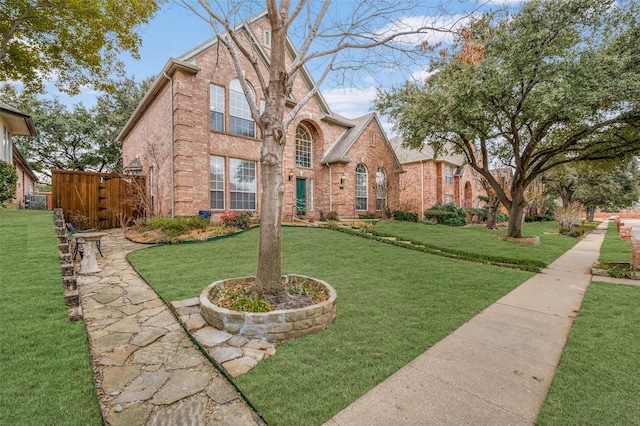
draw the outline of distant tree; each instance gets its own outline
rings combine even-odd
[[[546,172],[562,164],[578,161],[618,158],[637,153],[640,149],[640,52],[636,45],[640,34],[640,4],[634,0],[532,0],[525,3],[517,13],[511,14],[505,9],[483,15],[469,25],[467,34],[459,45],[468,49],[460,55],[461,49],[453,49],[432,65],[430,74],[423,83],[409,82],[403,86],[377,95],[376,110],[390,117],[408,145],[418,147],[427,142],[437,150],[449,144],[465,155],[469,164],[485,178],[509,212],[508,237],[520,237],[527,200],[525,195],[528,187]],[[514,170],[508,193],[491,174],[491,169],[504,166]]]
[[[125,1],[107,0],[73,1],[63,0],[11,0],[0,2],[0,82],[20,81],[28,91],[43,92],[43,80],[54,79],[59,90],[73,94],[78,93],[81,86],[89,85],[98,90],[104,90],[110,87],[110,75],[122,75],[123,66],[116,56],[122,52],[128,52],[133,58],[139,58],[138,51],[142,38],[135,32],[139,26],[147,23],[165,0],[129,0]]]
[[[113,90],[99,95],[95,106],[89,110],[82,104],[73,105],[71,109],[57,99],[45,98],[26,91],[18,92],[13,86],[6,84],[0,87],[0,99],[30,115],[38,132],[36,137],[15,137],[14,141],[34,171],[49,177],[51,168],[105,172],[120,172],[122,167],[122,146],[116,140],[118,133],[124,126],[152,82],[151,77],[139,83],[130,78],[110,82]]]
[[[17,185],[18,176],[15,167],[3,160],[0,160],[0,207],[4,207],[4,203],[7,201],[11,201],[15,196]]]
[[[600,209],[607,211],[614,211],[635,205],[640,199],[640,171],[638,161],[635,157],[623,162],[599,162],[579,163],[571,166],[567,165],[563,168],[562,173],[558,173],[554,170],[546,179],[547,185],[558,194],[562,193],[563,206],[567,206],[573,202],[578,202],[583,205],[588,221],[593,221],[595,210]]]
[[[96,104],[91,111],[96,128],[95,133],[95,145],[98,149],[97,154],[101,161],[100,169],[112,172],[122,172],[122,144],[116,140],[118,135],[153,82],[155,77],[150,77],[140,82],[136,82],[133,78],[128,77],[124,79],[113,82],[114,89],[99,96]]]

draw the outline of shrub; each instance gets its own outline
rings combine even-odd
[[[497,222],[508,222],[509,218],[509,216],[503,213],[498,213],[496,217]]]
[[[225,226],[230,228],[232,227],[242,229],[247,229],[250,227],[253,213],[248,211],[238,213],[234,211],[228,211],[221,214],[220,219],[221,223]]]
[[[424,211],[425,220],[435,221],[440,224],[444,224],[447,220],[453,218],[455,215],[451,212],[434,209]]]
[[[326,217],[327,221],[336,221],[339,219],[338,216],[337,212],[333,211],[330,211],[327,215]]]
[[[406,211],[400,210],[397,210],[393,211],[393,216],[395,220],[400,221],[418,222],[418,214],[413,212]]]
[[[543,215],[529,215],[525,216],[525,222],[545,222],[554,220],[553,215],[547,214]]]
[[[4,206],[5,201],[10,201],[14,199],[16,191],[18,178],[17,173],[14,167],[6,161],[0,160],[0,206]]]
[[[571,229],[575,223],[579,222],[581,218],[583,209],[581,204],[577,202],[573,202],[565,206],[559,207],[556,212],[556,216],[558,220],[560,228],[564,228]]]
[[[453,226],[462,226],[467,224],[466,219],[465,219],[461,217],[453,217],[451,218],[446,220],[445,223],[446,225]]]
[[[162,217],[156,217],[148,220],[145,224],[145,228],[148,230],[161,230],[171,237],[175,237],[185,233],[189,230],[185,221],[178,220],[178,218]]]
[[[366,213],[362,213],[358,214],[359,219],[373,219],[377,218],[377,215],[374,213],[368,212],[364,212]]]

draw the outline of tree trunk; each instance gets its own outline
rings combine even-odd
[[[593,207],[587,207],[585,208],[586,214],[586,218],[587,222],[594,222],[595,210],[595,208]]]
[[[520,190],[515,195],[512,191],[512,202],[509,211],[509,218],[507,232],[507,237],[514,238],[522,238],[522,226],[524,222],[524,216],[525,208],[527,204],[524,197],[524,190]]]
[[[489,210],[487,218],[486,228],[492,230],[497,230],[497,216],[499,209],[500,203],[497,197],[491,197],[489,201]]]
[[[265,129],[265,136],[261,153],[261,198],[260,231],[258,264],[254,289],[262,299],[270,303],[277,303],[286,299],[287,294],[281,280],[281,219],[284,189],[282,170],[282,162],[284,147],[284,140],[280,141],[274,137],[274,129]]]

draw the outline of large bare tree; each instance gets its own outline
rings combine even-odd
[[[296,116],[306,103],[316,95],[320,86],[330,74],[338,75],[339,79],[349,78],[350,72],[365,69],[392,72],[409,59],[419,57],[418,44],[424,46],[429,35],[451,31],[460,15],[445,21],[442,2],[434,2],[435,6],[425,5],[425,1],[366,0],[333,3],[329,0],[279,0],[234,1],[182,0],[182,4],[194,13],[210,23],[221,45],[230,54],[235,66],[235,70],[251,109],[251,114],[261,131],[263,144],[260,157],[261,177],[261,196],[260,235],[258,266],[254,288],[264,298],[271,301],[281,301],[286,295],[281,283],[281,218],[284,188],[282,164],[287,131]],[[271,28],[271,45],[268,71],[264,72],[257,52],[242,35],[239,23],[261,10],[266,10]],[[316,77],[314,85],[302,99],[296,99],[295,106],[287,107],[294,82],[299,77],[302,69],[313,64]],[[257,77],[265,102],[262,112],[257,108],[254,95],[245,78],[243,63],[248,63]],[[294,41],[297,48],[296,54],[289,58],[289,43]]]

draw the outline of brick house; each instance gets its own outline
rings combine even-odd
[[[242,91],[230,58],[224,48],[213,38],[181,56],[169,60],[117,138],[123,143],[123,161],[125,173],[146,174],[153,215],[192,215],[208,209],[215,216],[226,210],[260,211],[260,152],[262,144],[260,132],[251,117],[247,100]],[[380,212],[387,207],[394,209],[398,205],[400,164],[376,115],[370,114],[351,120],[333,113],[319,92],[299,112],[287,131],[283,165],[284,191],[283,220],[290,220],[295,216],[317,219],[329,212],[335,212],[342,217],[354,217],[363,212]],[[270,29],[264,13],[242,23],[240,34],[260,59],[260,66],[265,74],[269,63]],[[296,80],[287,107],[291,108],[308,93],[315,83],[304,68]],[[252,67],[245,61],[243,65],[246,79],[252,86],[259,108],[265,98]],[[292,60],[296,53],[291,43],[288,60]]]
[[[482,186],[480,176],[466,163],[463,155],[451,154],[443,154],[436,157],[432,148],[426,144],[419,150],[402,147],[402,137],[396,137],[390,140],[405,173],[400,177],[399,184],[401,189],[399,202],[403,209],[418,212],[423,220],[423,212],[436,204],[444,204],[453,203],[459,207],[470,208],[478,208],[485,204],[478,199],[478,195],[487,195]]]
[[[0,102],[0,133],[2,140],[2,152],[0,152],[0,159],[5,161],[14,166],[16,170],[18,178],[16,188],[16,193],[13,204],[20,208],[25,208],[25,200],[33,194],[34,186],[37,181],[37,177],[17,148],[13,142],[13,136],[36,136],[37,134],[32,120],[30,116],[4,103]]]

